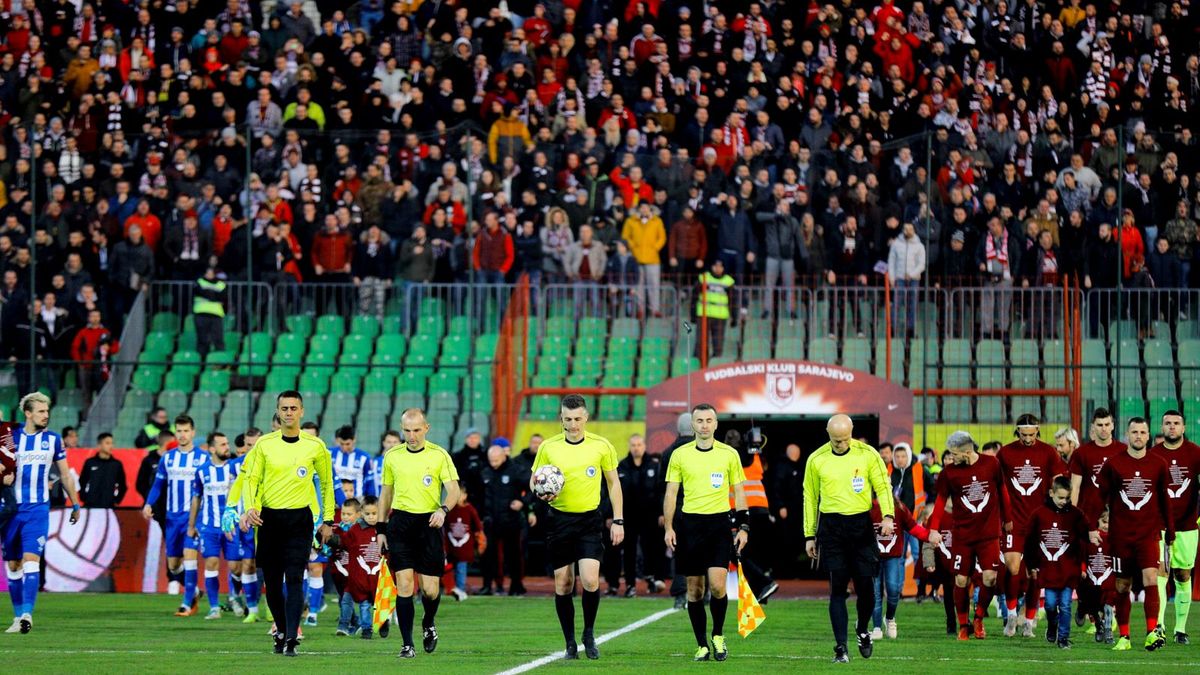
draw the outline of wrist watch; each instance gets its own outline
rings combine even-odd
[[[622,518],[615,518],[611,521],[613,525],[618,525],[623,526],[624,524],[624,519]]]
[[[445,504],[443,504],[439,507],[444,513],[448,514],[450,510]]]
[[[327,520],[322,523],[326,526],[332,527],[334,525],[334,521],[330,520]]]

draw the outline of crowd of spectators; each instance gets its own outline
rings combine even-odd
[[[47,346],[89,323],[92,310],[116,331],[136,292],[155,279],[195,280],[214,266],[229,280],[359,284],[363,311],[379,311],[383,291],[395,283],[511,280],[521,274],[546,281],[643,285],[653,290],[662,279],[690,285],[718,257],[741,286],[803,283],[875,286],[887,275],[898,285],[1053,286],[1070,277],[1084,287],[1197,287],[1200,156],[1190,121],[1200,90],[1195,18],[1186,2],[1085,3],[1080,0],[945,0],[824,3],[775,0],[380,0],[258,3],[245,0],[4,0],[0,44],[0,309],[5,357],[26,358],[29,329],[44,335]]]

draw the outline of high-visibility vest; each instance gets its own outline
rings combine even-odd
[[[194,296],[193,310],[194,314],[206,314],[221,317],[225,317],[225,309],[219,299],[227,287],[223,280],[210,281],[204,278],[197,279],[198,288]]]
[[[907,471],[912,475],[913,488],[914,494],[914,508],[911,510],[914,515],[919,514],[923,508],[926,502],[926,495],[923,483],[924,466],[918,462],[910,465]],[[893,464],[888,463],[887,467],[889,479],[894,469]]]
[[[748,508],[768,508],[769,504],[763,481],[763,468],[760,456],[755,454],[750,465],[743,468],[746,479],[743,486]],[[736,508],[735,500],[731,488],[730,497],[731,508]]]
[[[729,301],[729,295],[728,291],[735,283],[733,278],[727,273],[718,278],[709,272],[705,272],[699,276],[701,291],[697,299],[696,315],[721,320],[726,320],[730,318]]]

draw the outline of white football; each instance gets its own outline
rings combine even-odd
[[[533,478],[533,489],[535,494],[539,497],[552,499],[558,495],[564,485],[565,479],[563,473],[558,467],[551,465],[547,465],[538,469]]]

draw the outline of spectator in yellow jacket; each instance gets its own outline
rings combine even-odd
[[[661,218],[648,201],[639,202],[637,211],[625,220],[621,237],[628,242],[631,252],[641,268],[644,299],[653,315],[661,316],[660,302],[661,262],[660,252],[667,241],[665,227]]]
[[[522,151],[533,150],[534,144],[527,125],[519,116],[519,109],[509,103],[506,107],[506,114],[494,122],[489,132],[488,139],[489,158],[493,164],[499,165],[502,157],[510,156],[519,162]]]

